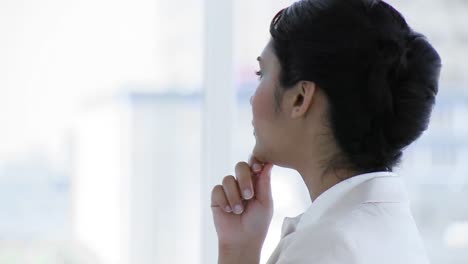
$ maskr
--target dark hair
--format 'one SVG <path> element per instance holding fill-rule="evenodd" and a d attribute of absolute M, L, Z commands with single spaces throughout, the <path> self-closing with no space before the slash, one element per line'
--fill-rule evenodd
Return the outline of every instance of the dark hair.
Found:
<path fill-rule="evenodd" d="M 423 35 L 412 30 L 398 11 L 385 2 L 377 0 L 304 0 L 295 3 L 279 12 L 273 19 L 270 26 L 271 44 L 273 51 L 279 60 L 281 69 L 279 80 L 282 91 L 291 88 L 300 81 L 306 80 L 314 82 L 324 93 L 329 103 L 328 118 L 334 137 L 342 153 L 331 162 L 335 167 L 346 166 L 360 172 L 368 172 L 386 169 L 390 170 L 400 162 L 403 149 L 420 136 L 427 127 L 438 89 L 438 82 L 441 65 L 441 60 L 438 54 Z M 345 163 L 338 162 L 344 158 Z"/>

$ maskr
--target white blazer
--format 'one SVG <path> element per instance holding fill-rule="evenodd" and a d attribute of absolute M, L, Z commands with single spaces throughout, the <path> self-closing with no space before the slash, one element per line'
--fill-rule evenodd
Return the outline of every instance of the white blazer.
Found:
<path fill-rule="evenodd" d="M 314 200 L 310 207 L 303 214 L 292 218 L 286 217 L 283 222 L 281 240 L 266 264 L 385 264 L 428 264 L 429 262 L 420 234 L 410 210 L 410 205 L 404 184 L 399 176 L 391 172 L 375 172 L 355 176 L 340 182 L 327 190 Z"/>

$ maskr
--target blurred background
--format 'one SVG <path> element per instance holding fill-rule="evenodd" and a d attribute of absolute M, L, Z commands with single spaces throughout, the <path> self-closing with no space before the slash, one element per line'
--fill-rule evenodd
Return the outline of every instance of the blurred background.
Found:
<path fill-rule="evenodd" d="M 254 143 L 249 100 L 258 82 L 254 72 L 258 68 L 256 59 L 269 39 L 269 22 L 278 10 L 291 4 L 291 0 L 220 1 L 210 0 L 77 0 L 0 0 L 0 264 L 79 264 L 216 263 L 217 249 L 209 204 L 210 189 L 234 170 L 235 163 L 248 158 Z M 439 93 L 430 128 L 417 142 L 406 149 L 403 164 L 397 169 L 405 181 L 410 194 L 412 210 L 432 263 L 468 264 L 468 171 L 464 165 L 468 157 L 468 65 L 468 26 L 468 2 L 461 0 L 390 0 L 413 28 L 425 34 L 442 56 L 443 66 Z M 275 167 L 271 178 L 276 211 L 263 249 L 261 263 L 265 263 L 278 242 L 283 218 L 299 215 L 309 206 L 310 200 L 299 175 L 294 171 Z"/>

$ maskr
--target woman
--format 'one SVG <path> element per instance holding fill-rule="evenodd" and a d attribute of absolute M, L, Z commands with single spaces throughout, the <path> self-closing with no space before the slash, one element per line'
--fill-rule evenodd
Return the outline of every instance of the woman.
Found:
<path fill-rule="evenodd" d="M 429 263 L 409 206 L 409 202 L 401 179 L 391 171 L 400 161 L 403 149 L 419 137 L 427 127 L 437 91 L 441 61 L 438 54 L 423 36 L 410 28 L 400 13 L 384 2 L 376 0 L 302 0 L 279 12 L 272 20 L 270 28 L 271 38 L 259 58 L 259 85 L 251 100 L 256 141 L 250 163 L 240 162 L 235 166 L 235 176 L 226 176 L 221 185 L 214 186 L 212 193 L 212 210 L 219 241 L 219 263 L 259 263 L 260 253 L 272 216 L 273 206 L 270 183 L 270 172 L 273 165 L 296 169 L 300 174 L 309 191 L 312 204 L 308 210 L 295 218 L 285 218 L 281 239 L 267 264 L 304 263 L 370 263 Z"/>

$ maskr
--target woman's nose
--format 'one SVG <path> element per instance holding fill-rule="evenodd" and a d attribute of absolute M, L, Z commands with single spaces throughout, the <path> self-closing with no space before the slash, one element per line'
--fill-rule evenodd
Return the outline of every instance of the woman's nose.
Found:
<path fill-rule="evenodd" d="M 252 97 L 251 95 L 249 102 L 250 100 L 250 105 L 252 106 L 253 95 Z"/>

